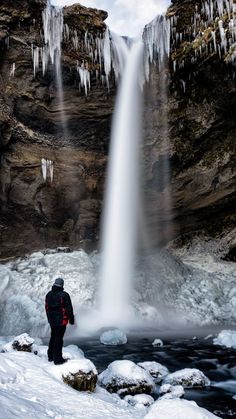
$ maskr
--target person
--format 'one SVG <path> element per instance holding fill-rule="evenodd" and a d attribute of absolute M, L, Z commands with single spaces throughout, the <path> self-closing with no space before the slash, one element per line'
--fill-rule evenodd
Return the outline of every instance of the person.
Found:
<path fill-rule="evenodd" d="M 64 363 L 67 359 L 63 359 L 62 353 L 63 343 L 63 339 L 66 329 L 68 322 L 72 325 L 74 325 L 74 316 L 73 309 L 70 297 L 68 293 L 64 291 L 64 280 L 61 278 L 57 278 L 54 283 L 50 292 L 46 295 L 45 302 L 45 307 L 47 316 L 51 329 L 51 335 L 49 343 L 48 352 L 48 358 L 49 362 L 54 361 L 54 364 L 59 365 Z"/>

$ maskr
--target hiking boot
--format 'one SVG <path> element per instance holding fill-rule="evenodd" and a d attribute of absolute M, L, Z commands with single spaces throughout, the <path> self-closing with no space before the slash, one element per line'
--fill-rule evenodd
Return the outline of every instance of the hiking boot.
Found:
<path fill-rule="evenodd" d="M 69 359 L 65 359 L 63 358 L 59 361 L 54 362 L 55 365 L 61 365 L 67 362 L 68 360 Z"/>

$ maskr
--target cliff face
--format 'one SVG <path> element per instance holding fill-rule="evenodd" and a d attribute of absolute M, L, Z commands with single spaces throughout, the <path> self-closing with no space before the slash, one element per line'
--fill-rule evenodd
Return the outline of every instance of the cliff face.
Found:
<path fill-rule="evenodd" d="M 236 124 L 235 111 L 236 99 L 235 76 L 235 65 L 227 61 L 228 55 L 223 53 L 219 59 L 220 34 L 217 20 L 209 23 L 203 27 L 201 19 L 205 22 L 207 18 L 202 9 L 204 1 L 181 1 L 175 0 L 167 15 L 174 20 L 171 44 L 171 59 L 169 71 L 163 70 L 161 76 L 157 74 L 156 69 L 152 69 L 151 82 L 146 95 L 146 144 L 147 204 L 151 229 L 154 239 L 159 235 L 161 241 L 180 234 L 189 237 L 197 231 L 202 230 L 211 237 L 228 229 L 235 228 L 236 214 Z M 159 175 L 167 158 L 170 159 L 170 185 L 161 185 Z M 172 211 L 163 211 L 162 205 L 170 191 Z M 223 18 L 226 36 L 229 37 L 229 18 L 226 12 Z M 157 219 L 161 210 L 164 231 L 158 231 Z M 199 15 L 194 34 L 193 25 L 197 4 Z M 167 91 L 163 93 L 163 77 L 168 77 Z M 170 219 L 173 218 L 171 229 L 164 228 Z M 214 32 L 217 45 L 214 49 Z M 201 37 L 195 34 L 201 30 Z"/>
<path fill-rule="evenodd" d="M 90 248 L 96 245 L 99 235 L 99 224 L 103 194 L 111 118 L 114 104 L 115 88 L 111 85 L 110 91 L 93 75 L 91 82 L 91 90 L 87 97 L 79 85 L 76 62 L 90 61 L 87 52 L 82 48 L 74 49 L 70 38 L 63 42 L 62 72 L 64 89 L 63 107 L 68 131 L 63 131 L 53 68 L 49 68 L 45 76 L 37 70 L 34 78 L 32 59 L 32 45 L 42 46 L 42 11 L 45 6 L 45 0 L 2 0 L 0 7 L 0 142 L 1 156 L 0 179 L 0 258 L 13 256 L 48 247 L 65 246 Z M 203 228 L 212 235 L 227 227 L 232 229 L 235 223 L 236 183 L 236 151 L 235 147 L 236 127 L 235 111 L 236 97 L 234 68 L 209 49 L 208 54 L 194 61 L 193 35 L 191 31 L 195 6 L 194 1 L 173 1 L 173 6 L 169 10 L 169 16 L 178 16 L 176 32 L 183 34 L 182 40 L 172 46 L 172 57 L 169 70 L 163 70 L 159 76 L 156 67 L 152 69 L 150 85 L 146 87 L 145 109 L 145 147 L 144 151 L 146 208 L 153 244 L 164 242 L 180 234 L 191 234 Z M 64 9 L 64 22 L 72 31 L 77 30 L 76 42 L 81 43 L 87 31 L 99 37 L 104 34 L 106 13 L 76 5 Z M 41 159 L 54 161 L 54 180 L 44 181 L 41 168 Z M 169 84 L 163 90 L 163 77 L 169 79 Z M 166 165 L 169 158 L 171 162 L 171 171 Z M 174 61 L 177 68 L 173 70 Z"/>
<path fill-rule="evenodd" d="M 88 59 L 85 51 L 75 52 L 71 40 L 63 43 L 63 65 L 62 69 L 64 90 L 63 106 L 67 125 L 67 133 L 63 132 L 61 122 L 61 111 L 59 107 L 53 67 L 49 69 L 43 78 L 41 71 L 37 71 L 34 78 L 31 45 L 42 46 L 42 11 L 45 6 L 45 0 L 17 1 L 1 1 L 0 12 L 0 46 L 1 50 L 0 65 L 0 130 L 1 166 L 0 177 L 1 181 L 0 196 L 1 204 L 0 217 L 1 257 L 21 254 L 42 248 L 68 245 L 86 247 L 88 242 L 95 244 L 98 230 L 111 116 L 113 108 L 113 95 L 93 77 L 91 81 L 92 87 L 90 94 L 86 97 L 84 91 L 79 87 L 76 63 Z M 64 23 L 72 31 L 76 29 L 78 42 L 84 39 L 86 31 L 102 37 L 106 27 L 103 20 L 107 17 L 106 12 L 84 8 L 78 4 L 64 9 Z M 50 180 L 44 181 L 41 169 L 41 159 L 54 161 L 54 179 L 52 185 Z"/>

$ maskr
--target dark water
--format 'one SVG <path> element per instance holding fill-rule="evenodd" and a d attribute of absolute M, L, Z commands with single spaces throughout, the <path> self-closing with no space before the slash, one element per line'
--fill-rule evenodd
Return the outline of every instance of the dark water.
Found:
<path fill-rule="evenodd" d="M 172 372 L 185 368 L 198 368 L 206 374 L 213 384 L 210 388 L 193 390 L 185 390 L 185 399 L 196 401 L 198 405 L 207 409 L 223 419 L 231 419 L 236 418 L 236 402 L 232 397 L 236 392 L 236 351 L 213 345 L 211 340 L 200 339 L 196 340 L 184 338 L 176 340 L 173 338 L 164 340 L 164 347 L 158 348 L 154 348 L 152 345 L 154 338 L 149 337 L 145 338 L 130 337 L 127 345 L 113 347 L 101 345 L 98 338 L 85 338 L 70 342 L 76 344 L 85 352 L 85 356 L 94 362 L 99 372 L 103 371 L 109 364 L 115 360 L 130 360 L 136 363 L 143 361 L 156 361 L 166 366 Z M 229 382 L 229 380 L 235 380 L 226 388 L 215 388 L 214 384 L 222 382 Z"/>

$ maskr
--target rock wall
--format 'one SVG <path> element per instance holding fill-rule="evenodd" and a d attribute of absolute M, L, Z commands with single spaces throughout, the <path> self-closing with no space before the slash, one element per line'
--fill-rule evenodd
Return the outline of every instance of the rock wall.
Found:
<path fill-rule="evenodd" d="M 112 113 L 114 105 L 115 87 L 113 83 L 109 92 L 94 76 L 91 81 L 92 88 L 87 97 L 79 88 L 76 62 L 88 59 L 83 50 L 75 52 L 70 41 L 63 43 L 63 61 L 64 109 L 68 130 L 68 134 L 63 133 L 52 67 L 43 78 L 40 71 L 33 73 L 31 44 L 42 45 L 42 11 L 45 6 L 45 0 L 2 0 L 0 7 L 0 148 L 1 156 L 0 179 L 0 259 L 16 256 L 44 248 L 62 246 L 91 249 L 97 245 Z M 236 97 L 234 68 L 212 52 L 192 64 L 191 57 L 192 36 L 190 32 L 195 3 L 189 0 L 181 1 L 175 0 L 168 12 L 170 16 L 178 16 L 178 32 L 184 33 L 184 37 L 177 47 L 172 45 L 172 55 L 168 68 L 158 75 L 156 68 L 152 69 L 150 85 L 146 86 L 144 126 L 145 137 L 144 158 L 145 173 L 144 177 L 146 210 L 152 245 L 164 243 L 177 236 L 190 235 L 199 230 L 205 230 L 211 236 L 235 225 L 236 215 L 236 151 L 235 144 L 236 128 L 235 111 Z M 80 41 L 87 31 L 102 35 L 106 27 L 103 21 L 108 15 L 104 12 L 75 5 L 64 9 L 64 21 L 71 28 L 76 28 Z M 54 161 L 54 178 L 52 183 L 43 179 L 41 168 L 41 158 Z M 181 63 L 184 56 L 185 66 L 173 72 L 173 61 Z M 163 87 L 163 77 L 170 79 L 165 91 Z M 170 173 L 166 164 L 169 159 L 171 163 Z M 164 169 L 166 176 L 160 176 Z"/>
<path fill-rule="evenodd" d="M 106 161 L 114 94 L 93 77 L 91 81 L 92 89 L 88 96 L 79 88 L 76 62 L 88 59 L 85 52 L 75 52 L 70 41 L 63 43 L 63 60 L 64 109 L 68 134 L 63 133 L 53 67 L 43 76 L 39 70 L 34 78 L 31 51 L 32 43 L 40 46 L 42 42 L 42 11 L 46 4 L 46 0 L 18 1 L 2 1 L 0 7 L 0 39 L 1 43 L 0 68 L 0 120 L 1 178 L 0 197 L 1 206 L 0 213 L 0 258 L 13 256 L 43 248 L 59 246 L 88 247 L 96 243 L 99 225 Z M 108 16 L 106 12 L 86 8 L 79 5 L 75 5 L 64 9 L 64 21 L 71 29 L 76 28 L 79 41 L 84 38 L 86 31 L 102 36 L 106 27 L 103 20 Z M 54 161 L 54 182 L 44 182 L 41 169 L 41 158 Z"/>

